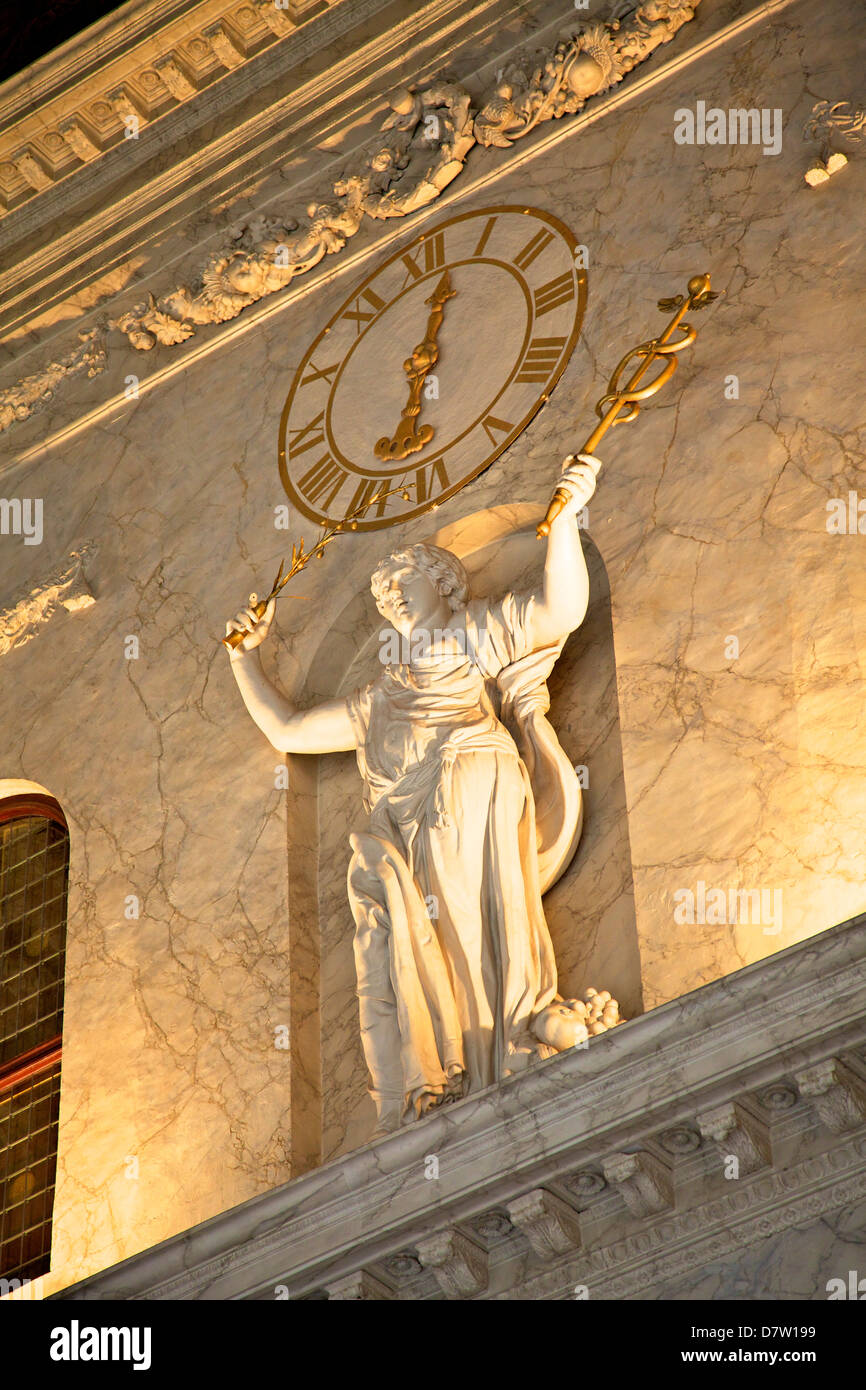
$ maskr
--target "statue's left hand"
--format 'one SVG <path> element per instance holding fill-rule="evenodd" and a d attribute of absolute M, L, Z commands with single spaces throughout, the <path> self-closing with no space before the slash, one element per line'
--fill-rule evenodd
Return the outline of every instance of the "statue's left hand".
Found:
<path fill-rule="evenodd" d="M 568 501 L 559 516 L 574 515 L 583 508 L 594 494 L 597 476 L 602 462 L 594 456 L 585 454 L 567 456 L 563 463 L 563 470 L 556 486 L 568 495 Z"/>

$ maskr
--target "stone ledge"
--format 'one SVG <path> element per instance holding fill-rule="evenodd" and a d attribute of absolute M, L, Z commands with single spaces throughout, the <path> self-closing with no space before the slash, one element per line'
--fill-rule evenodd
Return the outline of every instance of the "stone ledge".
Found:
<path fill-rule="evenodd" d="M 63 1299 L 270 1298 L 277 1283 L 288 1286 L 291 1298 L 309 1296 L 365 1268 L 378 1280 L 380 1263 L 440 1231 L 443 1241 L 458 1226 L 618 1154 L 643 1152 L 657 1134 L 729 1103 L 759 1104 L 773 1087 L 790 1089 L 797 1104 L 791 1076 L 843 1055 L 842 1071 L 861 1068 L 866 1036 L 866 914 L 678 999 L 599 1038 L 585 1050 L 574 1050 L 242 1205 L 55 1296 Z M 612 1289 L 635 1290 L 657 1255 L 686 1267 L 730 1247 L 733 1214 L 752 1240 L 849 1199 L 866 1149 L 866 1138 L 846 1134 L 844 1144 L 816 1120 L 807 1136 L 811 1149 L 773 1173 L 765 1167 L 741 1179 L 733 1195 L 722 1177 L 706 1185 L 707 1201 L 685 1212 L 673 1192 L 674 1209 L 641 1220 L 623 1206 L 616 1238 L 579 1256 Z M 544 1274 L 544 1291 L 532 1295 L 525 1280 L 541 1277 L 529 1270 L 518 1297 L 556 1297 L 572 1275 Z M 496 1288 L 478 1270 L 476 1297 L 514 1296 Z M 425 1158 L 438 1158 L 438 1179 L 425 1179 Z"/>

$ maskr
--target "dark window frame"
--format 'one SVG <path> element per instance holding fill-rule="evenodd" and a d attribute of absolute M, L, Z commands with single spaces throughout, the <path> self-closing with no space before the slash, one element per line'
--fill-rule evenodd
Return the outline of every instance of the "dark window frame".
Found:
<path fill-rule="evenodd" d="M 48 1272 L 50 1263 L 58 1140 L 59 1094 L 61 1070 L 68 898 L 69 833 L 67 821 L 59 805 L 49 795 L 26 793 L 0 799 L 0 825 L 27 819 L 49 820 L 62 828 L 66 835 L 66 870 L 61 935 L 64 968 L 60 983 L 59 1024 L 62 1031 L 0 1064 L 0 1113 L 8 1106 L 9 1143 L 0 1150 L 0 1199 L 7 1192 L 0 1208 L 0 1235 L 6 1235 L 0 1246 L 0 1278 L 22 1278 L 25 1282 Z M 15 1178 L 14 1150 L 22 1141 L 13 1142 L 16 1114 L 23 1115 L 25 1110 L 30 1114 L 37 1111 L 43 1116 L 35 1132 L 47 1138 L 32 1154 L 26 1150 L 25 1176 L 41 1168 L 46 1176 L 43 1184 L 32 1196 L 27 1192 L 8 1201 L 8 1193 Z M 17 1236 L 8 1230 L 15 1209 L 20 1207 L 21 1233 Z M 41 1234 L 41 1249 L 36 1253 L 26 1253 Z M 18 1241 L 19 1257 L 13 1262 L 3 1253 L 15 1250 Z M 16 1111 L 16 1100 L 24 1102 L 24 1109 Z M 25 1145 L 34 1142 L 32 1137 L 25 1138 Z M 35 1133 L 28 1127 L 28 1137 Z"/>

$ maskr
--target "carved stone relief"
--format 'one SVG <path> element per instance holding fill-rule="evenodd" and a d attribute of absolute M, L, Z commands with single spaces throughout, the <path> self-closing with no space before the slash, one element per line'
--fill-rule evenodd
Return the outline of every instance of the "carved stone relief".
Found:
<path fill-rule="evenodd" d="M 803 176 L 809 186 L 816 186 L 824 182 L 848 163 L 848 156 L 838 148 L 839 138 L 854 143 L 861 139 L 866 128 L 866 109 L 849 101 L 830 102 L 825 100 L 815 104 L 803 129 L 803 139 L 819 142 L 819 154 Z"/>
<path fill-rule="evenodd" d="M 96 601 L 87 583 L 83 570 L 83 561 L 87 554 L 92 552 L 93 546 L 89 543 L 71 553 L 70 562 L 16 601 L 12 607 L 0 611 L 0 656 L 36 637 L 40 629 L 51 617 L 59 606 L 73 613 L 92 606 Z"/>
<path fill-rule="evenodd" d="M 443 75 L 417 89 L 399 88 L 389 99 L 391 110 L 382 127 L 382 136 L 359 151 L 324 196 L 308 203 L 303 212 L 265 216 L 258 213 L 231 227 L 222 247 L 208 256 L 195 276 L 157 297 L 152 294 L 115 318 L 104 317 L 91 335 L 89 358 L 79 349 L 0 394 L 0 431 L 32 414 L 50 390 L 85 367 L 91 376 L 105 369 L 107 330 L 118 329 L 137 351 L 176 346 L 190 339 L 201 325 L 224 323 L 318 265 L 326 255 L 338 253 L 359 229 L 365 216 L 378 220 L 410 215 L 431 203 L 459 176 L 473 145 L 509 147 L 541 123 L 579 112 L 589 98 L 609 90 L 693 17 L 698 0 L 646 0 L 628 19 L 592 24 L 548 49 L 512 63 L 475 112 L 469 91 L 459 82 Z M 79 120 L 64 131 L 83 159 L 93 141 Z M 159 79 L 180 91 L 185 80 L 181 66 L 170 54 Z M 115 122 L 120 119 L 116 108 L 103 102 Z"/>

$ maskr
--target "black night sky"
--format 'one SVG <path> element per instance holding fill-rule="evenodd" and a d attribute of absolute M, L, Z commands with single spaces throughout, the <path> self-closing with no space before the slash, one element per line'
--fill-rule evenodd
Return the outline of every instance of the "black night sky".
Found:
<path fill-rule="evenodd" d="M 119 4 L 96 0 L 56 0 L 42 4 L 12 3 L 8 0 L 0 0 L 0 81 L 4 81 L 103 16 L 119 8 Z"/>

